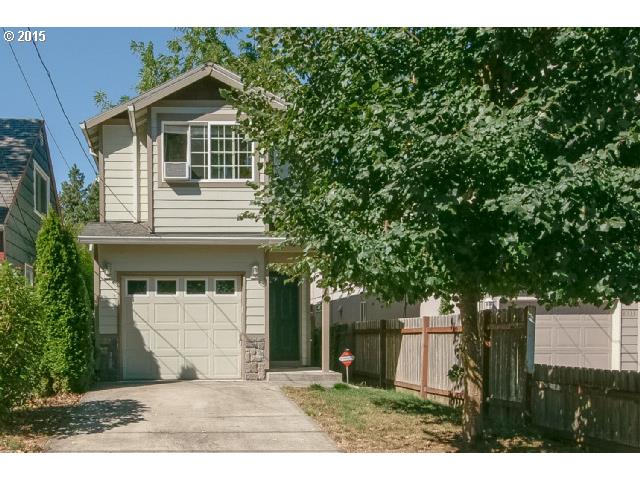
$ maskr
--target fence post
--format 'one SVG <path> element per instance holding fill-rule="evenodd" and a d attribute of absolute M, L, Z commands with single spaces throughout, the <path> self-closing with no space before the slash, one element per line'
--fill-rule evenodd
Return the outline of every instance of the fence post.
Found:
<path fill-rule="evenodd" d="M 523 411 L 525 423 L 531 423 L 532 419 L 533 405 L 533 384 L 534 386 L 533 376 L 535 369 L 535 334 L 536 312 L 535 307 L 527 306 L 524 310 L 524 320 L 526 323 L 526 349 L 525 382 L 525 387 Z"/>
<path fill-rule="evenodd" d="M 493 318 L 493 311 L 483 310 L 480 312 L 482 323 L 482 375 L 482 408 L 486 418 L 488 414 L 488 400 L 490 396 L 490 379 L 491 347 L 491 334 L 490 325 Z"/>
<path fill-rule="evenodd" d="M 379 382 L 381 387 L 386 387 L 386 320 L 382 319 L 384 320 L 380 320 L 379 337 L 379 365 L 380 369 L 379 376 Z"/>
<path fill-rule="evenodd" d="M 429 341 L 428 330 L 430 323 L 430 317 L 424 316 L 422 319 L 422 356 L 421 375 L 421 379 L 420 394 L 423 399 L 427 397 L 428 380 L 429 358 Z"/>

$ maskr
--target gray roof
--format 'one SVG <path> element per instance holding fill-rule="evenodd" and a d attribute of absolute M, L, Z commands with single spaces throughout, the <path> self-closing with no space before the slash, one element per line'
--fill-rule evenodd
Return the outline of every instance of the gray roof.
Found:
<path fill-rule="evenodd" d="M 29 162 L 33 149 L 40 137 L 44 122 L 39 119 L 0 119 L 0 223 L 4 223 L 8 210 L 13 202 L 15 192 Z"/>

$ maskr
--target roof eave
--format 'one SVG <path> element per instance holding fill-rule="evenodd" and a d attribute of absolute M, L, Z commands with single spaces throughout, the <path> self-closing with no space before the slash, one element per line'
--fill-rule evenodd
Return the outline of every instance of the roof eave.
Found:
<path fill-rule="evenodd" d="M 226 236 L 222 237 L 210 236 L 195 237 L 175 236 L 166 235 L 162 236 L 103 236 L 79 235 L 78 240 L 82 244 L 127 245 L 140 245 L 159 244 L 182 245 L 253 245 L 257 246 L 278 245 L 287 240 L 283 237 L 245 237 L 241 236 L 235 237 Z"/>

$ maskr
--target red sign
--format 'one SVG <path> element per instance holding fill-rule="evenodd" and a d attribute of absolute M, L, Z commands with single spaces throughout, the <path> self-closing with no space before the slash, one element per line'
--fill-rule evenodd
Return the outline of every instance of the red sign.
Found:
<path fill-rule="evenodd" d="M 355 359 L 355 357 L 352 352 L 348 349 L 344 349 L 346 350 L 340 355 L 339 360 L 345 367 L 349 367 Z"/>

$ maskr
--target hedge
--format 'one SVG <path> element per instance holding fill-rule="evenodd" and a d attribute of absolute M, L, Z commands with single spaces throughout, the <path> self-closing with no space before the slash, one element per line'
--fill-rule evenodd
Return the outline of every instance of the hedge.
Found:
<path fill-rule="evenodd" d="M 56 212 L 52 210 L 43 221 L 36 243 L 37 256 L 36 265 L 36 288 L 42 304 L 45 324 L 44 366 L 50 389 L 54 392 L 72 391 L 79 392 L 86 390 L 93 380 L 94 363 L 93 340 L 93 315 L 83 272 L 81 251 L 72 229 L 64 225 Z"/>
<path fill-rule="evenodd" d="M 24 276 L 7 262 L 0 262 L 0 417 L 5 416 L 11 408 L 22 403 L 35 394 L 40 384 L 43 347 L 43 339 L 42 310 L 34 288 L 26 284 Z"/>

